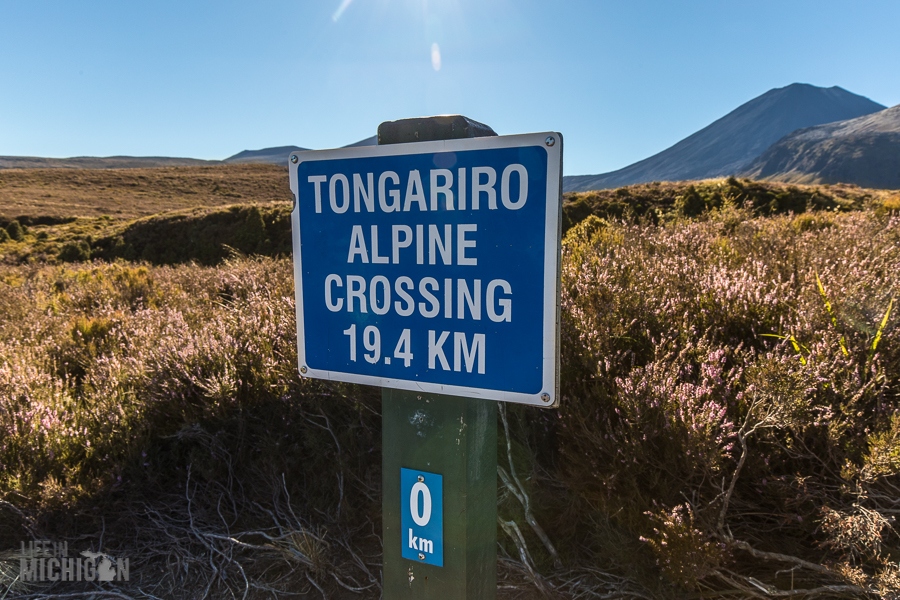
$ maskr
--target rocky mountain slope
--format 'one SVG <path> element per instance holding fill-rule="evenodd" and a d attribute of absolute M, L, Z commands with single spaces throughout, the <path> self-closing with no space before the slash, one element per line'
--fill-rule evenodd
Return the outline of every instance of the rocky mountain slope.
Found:
<path fill-rule="evenodd" d="M 850 183 L 865 187 L 889 189 L 900 189 L 900 104 L 885 110 L 857 118 L 798 130 L 786 136 L 770 147 L 747 167 L 743 175 L 751 178 L 796 183 Z"/>
<path fill-rule="evenodd" d="M 749 163 L 786 134 L 798 129 L 857 117 L 883 110 L 884 106 L 838 87 L 825 88 L 796 83 L 782 88 L 776 88 L 742 105 L 728 114 L 662 152 L 619 170 L 599 175 L 572 176 L 564 178 L 564 191 L 581 191 L 613 188 L 631 184 L 655 181 L 675 181 L 726 176 L 743 171 Z"/>

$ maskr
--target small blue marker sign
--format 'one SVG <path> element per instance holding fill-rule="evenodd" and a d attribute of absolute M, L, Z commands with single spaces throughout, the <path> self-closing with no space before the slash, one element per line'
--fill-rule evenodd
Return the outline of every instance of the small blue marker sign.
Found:
<path fill-rule="evenodd" d="M 401 468 L 401 511 L 402 557 L 411 560 L 436 566 L 443 567 L 443 510 L 442 475 Z"/>

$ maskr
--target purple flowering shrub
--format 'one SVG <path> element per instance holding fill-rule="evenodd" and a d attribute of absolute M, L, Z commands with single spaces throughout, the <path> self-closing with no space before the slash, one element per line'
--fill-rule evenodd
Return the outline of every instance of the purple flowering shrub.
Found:
<path fill-rule="evenodd" d="M 289 260 L 258 259 L 233 260 L 217 267 L 152 267 L 96 262 L 75 267 L 39 265 L 0 268 L 0 553 L 28 538 L 102 540 L 138 566 L 133 592 L 150 583 L 166 597 L 202 597 L 205 592 L 223 596 L 247 581 L 277 583 L 283 590 L 329 589 L 339 584 L 377 590 L 369 571 L 377 538 L 365 533 L 348 542 L 346 531 L 370 530 L 378 509 L 376 485 L 380 478 L 380 419 L 372 390 L 300 379 L 297 369 L 293 273 Z M 192 569 L 169 568 L 172 556 Z M 11 583 L 0 578 L 0 590 Z"/>
<path fill-rule="evenodd" d="M 609 222 L 592 217 L 573 228 L 564 241 L 562 278 L 562 395 L 558 433 L 564 479 L 585 510 L 614 515 L 614 523 L 643 539 L 670 580 L 693 589 L 736 589 L 749 594 L 768 586 L 782 590 L 786 570 L 795 567 L 787 586 L 836 585 L 850 595 L 894 589 L 900 549 L 894 518 L 900 509 L 900 333 L 895 310 L 887 314 L 900 291 L 900 217 L 871 212 L 754 218 L 742 208 L 727 206 L 702 220 L 671 222 L 662 226 Z M 583 543 L 598 547 L 602 529 L 584 533 Z"/>
<path fill-rule="evenodd" d="M 98 263 L 74 269 L 66 266 L 3 267 L 0 273 L 0 437 L 0 493 L 11 490 L 31 495 L 47 484 L 97 489 L 93 482 L 118 477 L 130 457 L 152 439 L 174 433 L 197 422 L 225 419 L 235 411 L 269 401 L 299 397 L 308 386 L 296 374 L 296 340 L 292 273 L 288 262 L 263 259 L 238 261 L 212 269 L 193 265 L 150 268 Z"/>
<path fill-rule="evenodd" d="M 662 572 L 668 579 L 689 589 L 698 588 L 700 580 L 716 574 L 731 558 L 724 543 L 715 540 L 713 535 L 696 527 L 692 507 L 688 502 L 677 506 L 670 510 L 660 510 L 648 513 L 653 526 L 651 538 L 640 538 L 650 546 L 659 558 L 659 566 Z"/>
<path fill-rule="evenodd" d="M 556 412 L 510 406 L 512 441 L 499 452 L 533 468 L 523 484 L 564 565 L 600 565 L 644 590 L 688 589 L 702 594 L 763 595 L 806 589 L 810 597 L 830 595 L 898 597 L 900 548 L 895 519 L 900 512 L 900 331 L 897 326 L 900 273 L 900 216 L 890 210 L 760 217 L 728 202 L 697 220 L 676 219 L 660 225 L 589 218 L 570 230 L 562 247 L 561 406 Z M 295 591 L 338 582 L 377 595 L 380 499 L 380 420 L 376 390 L 300 379 L 297 373 L 292 271 L 289 259 L 236 259 L 212 268 L 194 265 L 153 267 L 122 263 L 0 265 L 0 542 L 16 543 L 22 536 L 1 502 L 15 503 L 46 526 L 60 510 L 72 523 L 67 535 L 99 532 L 97 506 L 110 515 L 106 536 L 136 560 L 148 582 L 164 581 L 170 597 L 243 592 L 244 579 Z M 538 587 L 578 597 L 579 578 L 561 576 Z M 538 571 L 556 561 L 523 526 Z M 170 568 L 161 556 L 178 556 L 192 571 Z M 604 580 L 595 568 L 584 581 Z M 503 505 L 503 518 L 522 518 Z"/>

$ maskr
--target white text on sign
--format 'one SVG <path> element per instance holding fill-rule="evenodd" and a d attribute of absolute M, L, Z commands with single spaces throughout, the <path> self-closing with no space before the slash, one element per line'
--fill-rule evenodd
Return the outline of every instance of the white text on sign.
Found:
<path fill-rule="evenodd" d="M 456 174 L 447 169 L 433 169 L 428 172 L 430 196 L 425 198 L 421 172 L 412 169 L 403 178 L 395 172 L 335 174 L 308 176 L 308 183 L 313 184 L 316 213 L 321 213 L 324 205 L 339 215 L 346 212 L 401 211 L 474 210 L 521 209 L 527 201 L 528 175 L 524 166 L 512 163 L 499 176 L 499 194 L 497 173 L 491 166 L 457 170 Z M 359 275 L 331 273 L 324 279 L 324 303 L 330 312 L 371 313 L 380 316 L 390 313 L 403 317 L 418 315 L 423 317 L 479 321 L 485 318 L 495 323 L 512 322 L 512 289 L 509 282 L 503 279 L 494 280 L 423 277 L 415 280 L 407 276 L 389 278 L 381 274 L 367 278 Z M 395 224 L 388 227 L 351 225 L 347 264 L 394 264 L 477 266 L 477 223 L 443 224 L 409 224 Z M 486 335 L 480 332 L 468 337 L 462 332 L 427 330 L 427 369 L 485 374 Z M 363 358 L 372 365 L 382 361 L 381 332 L 372 324 L 362 331 Z M 405 328 L 397 340 L 393 355 L 382 357 L 386 365 L 394 358 L 409 367 L 413 358 L 410 330 Z M 357 361 L 357 332 L 354 324 L 342 332 L 348 337 L 351 363 Z M 514 199 L 511 194 L 510 179 L 517 176 L 518 189 Z"/>
<path fill-rule="evenodd" d="M 468 343 L 468 335 L 462 332 L 453 332 L 452 343 L 453 371 L 460 372 L 464 365 L 466 372 L 471 373 L 477 363 L 477 373 L 485 374 L 485 334 L 472 334 L 472 342 Z M 446 372 L 451 370 L 445 350 L 445 346 L 452 332 L 428 330 L 428 369 L 435 370 L 439 367 Z M 381 333 L 376 326 L 370 325 L 363 330 L 363 345 L 367 352 L 363 353 L 363 358 L 372 365 L 381 361 Z M 399 337 L 393 354 L 393 358 L 403 361 L 405 367 L 409 367 L 414 357 L 411 348 L 411 329 L 404 329 Z M 355 323 L 341 333 L 349 337 L 350 361 L 357 362 L 357 328 Z M 384 356 L 384 364 L 391 364 L 391 356 Z"/>
<path fill-rule="evenodd" d="M 313 185 L 316 214 L 323 211 L 323 187 L 327 189 L 328 201 L 327 205 L 335 214 L 343 214 L 352 208 L 354 212 L 375 212 L 376 206 L 383 212 L 410 211 L 413 207 L 420 212 L 443 210 L 481 210 L 483 196 L 489 210 L 498 210 L 497 173 L 491 166 L 456 169 L 456 178 L 450 169 L 432 169 L 428 172 L 429 198 L 425 195 L 420 170 L 411 170 L 402 177 L 396 172 L 390 170 L 379 173 L 376 179 L 375 173 L 337 173 L 329 177 L 325 175 L 313 175 L 308 177 L 308 183 Z M 526 203 L 528 194 L 528 172 L 522 164 L 510 164 L 504 168 L 500 177 L 500 206 L 510 210 L 520 210 Z M 518 177 L 518 192 L 513 199 L 511 192 L 511 178 Z M 467 203 L 467 194 L 472 200 Z"/>

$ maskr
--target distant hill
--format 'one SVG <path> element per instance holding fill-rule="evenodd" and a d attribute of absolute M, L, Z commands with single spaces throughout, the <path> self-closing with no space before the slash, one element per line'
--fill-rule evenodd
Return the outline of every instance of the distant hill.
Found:
<path fill-rule="evenodd" d="M 257 150 L 245 150 L 228 158 L 224 159 L 223 163 L 230 164 L 265 163 L 282 165 L 287 166 L 290 153 L 297 151 L 303 151 L 308 149 L 295 146 L 283 146 L 279 147 L 274 147 Z"/>
<path fill-rule="evenodd" d="M 198 166 L 209 166 L 221 164 L 221 161 L 212 161 L 188 158 L 158 157 L 134 157 L 128 156 L 94 157 L 51 158 L 12 156 L 0 156 L 0 169 L 66 168 L 71 169 L 109 169 L 132 168 L 171 167 Z"/>
<path fill-rule="evenodd" d="M 290 154 L 296 151 L 304 151 L 309 149 L 295 146 L 284 146 L 261 149 L 259 150 L 245 150 L 222 161 L 228 164 L 259 163 L 264 163 L 286 165 Z M 377 136 L 373 136 L 348 145 L 344 148 L 367 146 L 377 145 Z"/>
<path fill-rule="evenodd" d="M 801 129 L 782 138 L 751 163 L 742 175 L 755 179 L 807 184 L 832 183 L 850 183 L 865 187 L 888 189 L 900 189 L 900 104 L 882 111 L 853 119 Z"/>
<path fill-rule="evenodd" d="M 344 148 L 371 146 L 377 145 L 377 134 L 368 138 L 366 138 L 355 143 L 344 146 Z"/>
<path fill-rule="evenodd" d="M 286 166 L 289 156 L 292 152 L 309 150 L 298 146 L 281 146 L 252 150 L 245 150 L 220 161 L 188 158 L 166 157 L 133 157 L 129 156 L 54 158 L 11 156 L 0 156 L 0 169 L 66 168 L 71 169 L 107 169 L 202 166 L 253 164 L 274 164 Z M 344 147 L 368 146 L 377 144 L 377 137 L 373 136 Z"/>
<path fill-rule="evenodd" d="M 822 88 L 806 84 L 795 83 L 783 88 L 777 88 L 749 101 L 713 123 L 658 154 L 619 170 L 599 175 L 570 176 L 564 178 L 564 191 L 582 191 L 614 188 L 632 184 L 656 181 L 676 181 L 717 177 L 740 173 L 772 144 L 787 134 L 798 129 L 857 117 L 883 110 L 884 106 L 838 87 Z"/>

